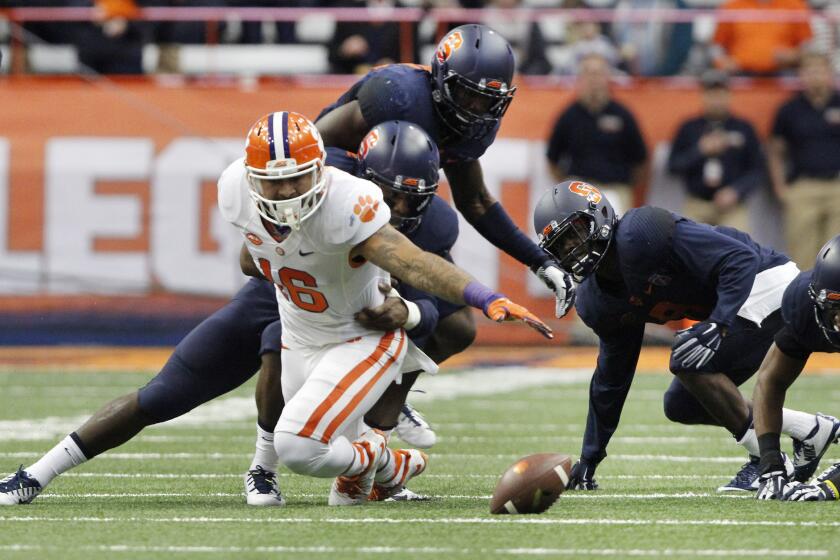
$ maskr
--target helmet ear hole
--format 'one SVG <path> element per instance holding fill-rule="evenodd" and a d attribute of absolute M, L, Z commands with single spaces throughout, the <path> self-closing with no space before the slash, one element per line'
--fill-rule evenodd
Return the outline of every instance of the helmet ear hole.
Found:
<path fill-rule="evenodd" d="M 602 217 L 607 218 L 608 214 L 607 208 L 605 206 L 601 208 Z"/>

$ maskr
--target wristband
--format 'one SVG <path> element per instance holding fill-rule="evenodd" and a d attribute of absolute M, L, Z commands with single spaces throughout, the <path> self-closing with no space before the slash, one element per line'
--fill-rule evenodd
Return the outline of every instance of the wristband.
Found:
<path fill-rule="evenodd" d="M 421 312 L 419 306 L 413 302 L 402 297 L 396 289 L 392 287 L 387 297 L 397 297 L 401 299 L 406 306 L 408 312 L 408 316 L 403 326 L 403 327 L 407 332 L 415 328 L 420 322 L 422 318 Z"/>
<path fill-rule="evenodd" d="M 468 305 L 485 311 L 490 302 L 505 296 L 495 292 L 491 289 L 476 281 L 472 281 L 464 288 L 463 295 L 464 302 Z"/>

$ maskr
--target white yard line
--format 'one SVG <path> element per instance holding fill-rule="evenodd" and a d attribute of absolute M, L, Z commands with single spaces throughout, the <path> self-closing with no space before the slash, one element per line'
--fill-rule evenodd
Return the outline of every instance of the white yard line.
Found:
<path fill-rule="evenodd" d="M 728 493 L 698 492 L 634 494 L 609 493 L 597 492 L 571 492 L 563 494 L 563 500 L 587 500 L 596 499 L 619 500 L 679 499 L 718 498 L 754 498 L 754 493 Z M 120 493 L 72 493 L 61 492 L 41 494 L 38 499 L 68 500 L 84 498 L 109 499 L 138 498 L 170 498 L 193 497 L 235 497 L 244 496 L 243 492 L 234 493 L 214 492 L 207 493 L 197 492 L 142 492 Z M 492 495 L 431 494 L 420 493 L 432 498 L 444 500 L 449 499 L 490 500 Z M 299 493 L 292 493 L 282 492 L 286 497 L 299 498 L 325 498 L 325 494 Z"/>
<path fill-rule="evenodd" d="M 648 556 L 729 557 L 824 557 L 828 555 L 828 550 L 778 549 L 632 549 L 608 548 L 496 548 L 414 547 L 380 546 L 373 547 L 295 546 L 256 546 L 252 547 L 230 546 L 145 546 L 122 544 L 75 546 L 73 550 L 82 550 L 95 552 L 134 553 L 218 553 L 222 554 L 241 553 L 379 554 L 421 554 L 440 555 L 465 554 L 527 556 L 631 556 Z M 65 551 L 64 547 L 41 545 L 15 544 L 13 545 L 0 545 L 0 550 L 11 551 Z"/>
<path fill-rule="evenodd" d="M 105 524 L 122 523 L 211 524 L 301 524 L 322 523 L 340 525 L 362 525 L 373 524 L 392 525 L 409 524 L 450 525 L 580 525 L 584 526 L 601 525 L 630 526 L 722 526 L 766 527 L 798 527 L 829 528 L 840 527 L 840 521 L 786 521 L 719 519 L 619 519 L 597 518 L 561 518 L 516 516 L 427 518 L 419 517 L 394 518 L 384 517 L 352 518 L 268 517 L 107 517 L 81 516 L 63 517 L 53 516 L 0 516 L 1 522 L 48 522 L 101 523 Z"/>

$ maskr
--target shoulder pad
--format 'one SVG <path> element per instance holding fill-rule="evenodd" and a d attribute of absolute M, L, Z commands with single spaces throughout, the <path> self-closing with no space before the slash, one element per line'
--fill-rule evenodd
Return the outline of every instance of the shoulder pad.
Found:
<path fill-rule="evenodd" d="M 247 194 L 243 192 L 245 176 L 244 158 L 239 158 L 233 162 L 224 170 L 219 179 L 217 185 L 218 191 L 217 196 L 218 204 L 222 217 L 227 221 L 231 223 L 237 224 L 243 220 L 248 208 L 244 201 L 247 199 Z"/>
<path fill-rule="evenodd" d="M 656 207 L 646 206 L 639 208 L 631 209 L 620 219 L 615 241 L 618 245 L 618 252 L 623 268 L 631 265 L 635 266 L 647 264 L 658 265 L 670 251 L 677 218 L 672 212 Z"/>

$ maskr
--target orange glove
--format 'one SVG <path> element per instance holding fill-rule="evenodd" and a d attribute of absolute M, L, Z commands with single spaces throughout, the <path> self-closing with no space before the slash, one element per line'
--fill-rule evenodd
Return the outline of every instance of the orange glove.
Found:
<path fill-rule="evenodd" d="M 498 322 L 520 320 L 530 327 L 536 330 L 549 339 L 553 338 L 552 329 L 526 308 L 515 303 L 505 297 L 499 297 L 485 306 L 484 311 L 486 316 L 492 320 Z"/>

